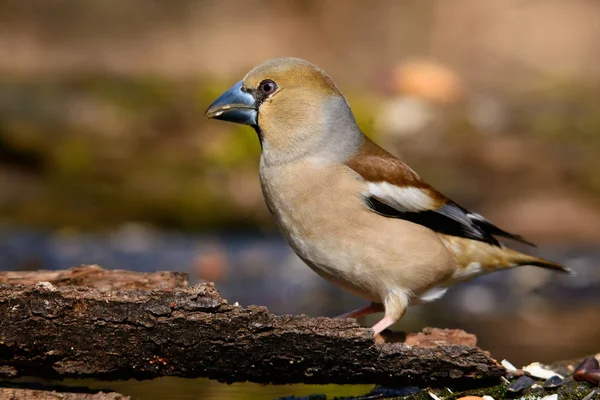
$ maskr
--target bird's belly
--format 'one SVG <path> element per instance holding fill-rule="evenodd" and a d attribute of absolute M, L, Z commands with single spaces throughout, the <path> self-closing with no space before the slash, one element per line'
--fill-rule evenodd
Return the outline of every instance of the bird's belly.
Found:
<path fill-rule="evenodd" d="M 383 284 L 377 276 L 369 272 L 371 266 L 364 259 L 358 251 L 353 251 L 345 240 L 328 240 L 317 234 L 320 239 L 315 240 L 311 234 L 306 234 L 307 230 L 288 227 L 287 229 L 282 229 L 289 244 L 295 252 L 310 268 L 327 281 L 357 296 L 373 302 L 382 302 L 382 288 Z"/>
<path fill-rule="evenodd" d="M 300 208 L 288 213 L 284 210 L 279 210 L 279 225 L 286 239 L 294 251 L 309 267 L 326 280 L 357 296 L 373 302 L 382 303 L 390 291 L 400 290 L 415 298 L 447 279 L 454 269 L 454 265 L 442 244 L 437 247 L 435 241 L 424 240 L 420 243 L 414 243 L 419 238 L 408 231 L 397 228 L 406 222 L 392 219 L 382 218 L 377 226 L 365 226 L 363 216 L 359 213 L 355 213 L 349 219 L 341 206 L 341 213 L 334 218 L 321 219 L 310 210 L 304 210 Z M 299 214 L 304 214 L 304 218 L 298 218 Z"/>
<path fill-rule="evenodd" d="M 316 174 L 311 179 L 293 180 L 287 175 L 285 180 L 276 179 L 283 173 L 260 176 L 266 202 L 284 236 L 297 255 L 323 278 L 358 296 L 374 302 L 382 302 L 390 292 L 400 290 L 411 296 L 421 294 L 451 276 L 455 267 L 453 259 L 435 233 L 418 225 L 406 221 L 378 216 L 367 208 L 362 198 L 355 194 L 362 192 L 360 187 L 347 189 L 334 179 L 326 180 Z M 321 186 L 315 190 L 314 185 Z"/>
<path fill-rule="evenodd" d="M 381 283 L 378 278 L 369 272 L 369 263 L 361 256 L 362 250 L 369 247 L 368 243 L 360 243 L 357 239 L 361 236 L 354 222 L 344 214 L 343 206 L 333 204 L 332 199 L 324 199 L 302 198 L 302 194 L 298 193 L 288 196 L 279 196 L 275 199 L 271 196 L 269 191 L 263 189 L 265 193 L 265 200 L 287 242 L 297 255 L 312 269 L 324 279 L 348 291 L 353 294 L 371 301 L 381 302 Z"/>

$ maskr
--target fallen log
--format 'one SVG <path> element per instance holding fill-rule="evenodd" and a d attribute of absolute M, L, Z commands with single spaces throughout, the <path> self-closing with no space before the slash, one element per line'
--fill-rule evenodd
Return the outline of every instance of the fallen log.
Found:
<path fill-rule="evenodd" d="M 11 400 L 91 400 L 127 400 L 131 398 L 114 392 L 108 393 L 98 392 L 100 393 L 84 393 L 62 392 L 43 390 L 38 390 L 14 388 L 0 388 L 0 399 Z"/>
<path fill-rule="evenodd" d="M 34 285 L 39 282 L 48 282 L 56 286 L 82 286 L 91 287 L 103 290 L 133 289 L 146 290 L 157 288 L 183 288 L 188 287 L 188 277 L 187 273 L 162 271 L 151 273 L 145 273 L 122 270 L 106 270 L 97 265 L 83 265 L 65 270 L 18 271 L 0 272 L 0 283 Z"/>
<path fill-rule="evenodd" d="M 161 376 L 206 377 L 225 382 L 247 381 L 278 384 L 299 383 L 364 383 L 400 386 L 410 385 L 429 386 L 480 386 L 497 382 L 505 372 L 488 354 L 475 346 L 475 338 L 461 331 L 430 329 L 406 337 L 404 343 L 375 344 L 370 329 L 361 328 L 354 320 L 272 315 L 265 307 L 231 305 L 222 299 L 212 284 L 202 284 L 189 288 L 142 290 L 102 290 L 86 287 L 61 287 L 45 282 L 33 286 L 0 284 L 0 377 L 35 376 L 49 378 L 148 379 Z"/>

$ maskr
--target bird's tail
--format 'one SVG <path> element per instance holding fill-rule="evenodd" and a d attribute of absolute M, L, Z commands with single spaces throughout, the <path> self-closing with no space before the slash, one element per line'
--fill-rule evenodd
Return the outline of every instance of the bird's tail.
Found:
<path fill-rule="evenodd" d="M 571 269 L 561 264 L 538 257 L 525 254 L 509 248 L 491 245 L 487 243 L 452 236 L 440 235 L 447 248 L 453 255 L 459 267 L 455 274 L 455 278 L 459 280 L 466 280 L 470 279 L 474 276 L 484 273 L 521 266 L 529 265 L 536 266 L 555 271 L 568 274 L 574 273 Z"/>
<path fill-rule="evenodd" d="M 566 274 L 574 274 L 573 270 L 561 264 L 538 257 L 528 255 L 514 251 L 515 255 L 512 260 L 515 266 L 525 266 L 527 265 L 536 266 Z"/>

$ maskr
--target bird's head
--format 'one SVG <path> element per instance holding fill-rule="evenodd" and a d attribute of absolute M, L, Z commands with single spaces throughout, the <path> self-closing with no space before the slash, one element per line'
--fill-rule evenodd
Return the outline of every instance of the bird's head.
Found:
<path fill-rule="evenodd" d="M 331 151 L 345 133 L 356 136 L 355 131 L 360 133 L 347 101 L 331 78 L 322 70 L 309 62 L 295 58 L 281 58 L 268 61 L 255 67 L 241 80 L 212 103 L 206 112 L 207 117 L 253 126 L 258 133 L 263 146 L 263 156 L 269 151 L 271 158 L 283 161 L 307 154 L 313 154 L 322 150 Z"/>

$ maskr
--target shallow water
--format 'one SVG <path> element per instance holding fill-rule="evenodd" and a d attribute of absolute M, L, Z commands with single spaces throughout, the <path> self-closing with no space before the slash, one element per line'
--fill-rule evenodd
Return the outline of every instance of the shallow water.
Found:
<path fill-rule="evenodd" d="M 99 381 L 87 379 L 83 380 L 68 379 L 61 382 L 57 381 L 44 381 L 33 379 L 21 379 L 20 382 L 34 382 L 49 385 L 76 387 L 86 387 L 94 390 L 113 391 L 126 395 L 131 396 L 132 400 L 162 399 L 171 400 L 198 400 L 203 399 L 226 400 L 252 400 L 275 399 L 293 396 L 303 397 L 313 394 L 325 394 L 328 398 L 363 395 L 371 391 L 374 385 L 304 385 L 300 384 L 290 385 L 262 385 L 250 383 L 244 383 L 224 384 L 206 379 L 189 379 L 170 377 L 165 377 L 149 381 Z"/>

